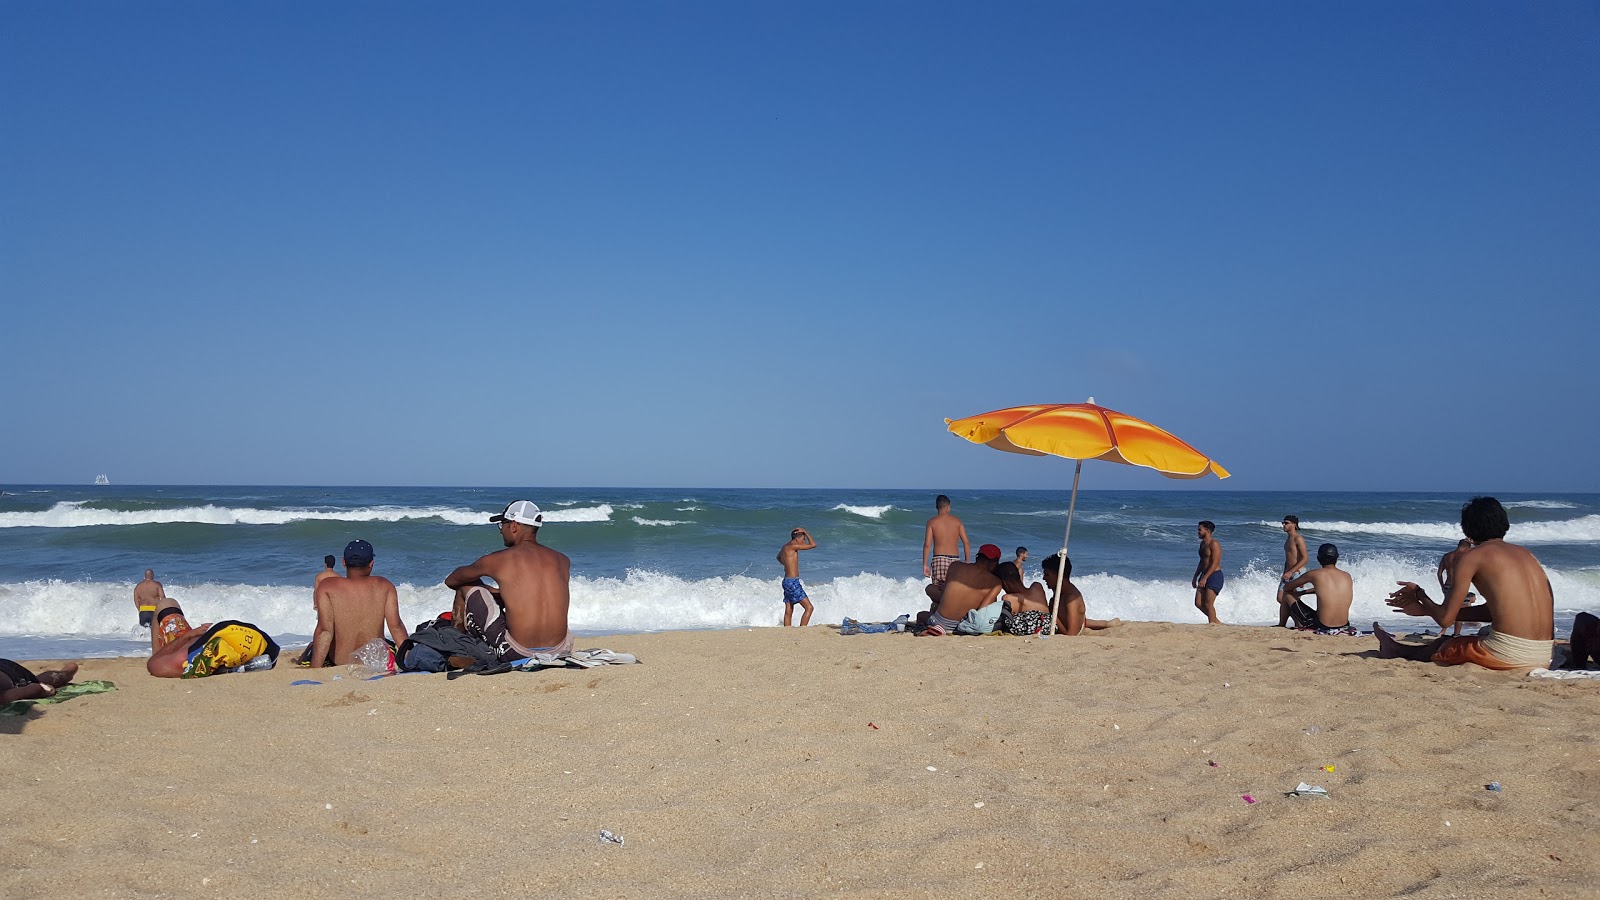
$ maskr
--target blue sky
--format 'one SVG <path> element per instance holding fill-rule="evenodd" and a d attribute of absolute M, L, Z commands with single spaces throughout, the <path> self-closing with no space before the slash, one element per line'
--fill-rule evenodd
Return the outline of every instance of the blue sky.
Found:
<path fill-rule="evenodd" d="M 1600 15 L 1592 3 L 449 3 L 12 2 L 0 6 L 0 371 L 4 389 L 0 482 L 232 483 L 1049 488 L 1070 482 L 1071 464 L 997 454 L 945 434 L 942 421 L 1019 403 L 1096 400 L 1166 426 L 1233 470 L 1230 489 L 1598 490 L 1595 345 L 1600 312 Z M 1091 464 L 1086 487 L 1178 487 L 1148 472 Z"/>

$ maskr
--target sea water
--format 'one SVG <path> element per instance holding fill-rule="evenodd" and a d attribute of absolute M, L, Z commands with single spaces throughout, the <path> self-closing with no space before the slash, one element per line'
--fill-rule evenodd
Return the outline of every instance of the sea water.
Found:
<path fill-rule="evenodd" d="M 781 569 L 774 557 L 794 527 L 806 526 L 820 546 L 800 554 L 801 573 L 816 608 L 814 622 L 885 621 L 925 607 L 921 564 L 922 535 L 937 491 L 722 489 L 6 486 L 0 500 L 0 657 L 49 658 L 144 654 L 149 646 L 131 599 L 134 585 L 149 567 L 195 623 L 233 617 L 255 623 L 286 644 L 306 640 L 315 624 L 310 585 L 324 558 L 357 537 L 375 545 L 377 573 L 396 582 L 404 621 L 413 625 L 451 607 L 443 579 L 452 569 L 503 546 L 487 518 L 513 499 L 534 499 L 546 512 L 540 540 L 572 558 L 572 627 L 581 634 L 770 626 L 781 623 Z M 1091 617 L 1197 623 L 1204 619 L 1192 605 L 1198 519 L 1215 521 L 1228 580 L 1216 607 L 1224 622 L 1269 625 L 1278 621 L 1274 593 L 1282 558 L 1282 515 L 1298 514 L 1311 554 L 1323 541 L 1337 544 L 1357 589 L 1351 620 L 1430 628 L 1428 620 L 1397 618 L 1383 601 L 1399 580 L 1436 588 L 1436 561 L 1461 537 L 1457 523 L 1464 494 L 1235 492 L 1212 490 L 1081 492 L 1069 542 L 1075 577 Z M 1513 519 L 1509 540 L 1528 546 L 1545 564 L 1555 590 L 1558 629 L 1566 630 L 1575 610 L 1600 610 L 1600 494 L 1499 495 Z M 998 544 L 1008 560 L 1019 545 L 1030 549 L 1027 578 L 1040 579 L 1039 560 L 1062 547 L 1069 498 L 1066 491 L 947 491 L 973 542 Z"/>

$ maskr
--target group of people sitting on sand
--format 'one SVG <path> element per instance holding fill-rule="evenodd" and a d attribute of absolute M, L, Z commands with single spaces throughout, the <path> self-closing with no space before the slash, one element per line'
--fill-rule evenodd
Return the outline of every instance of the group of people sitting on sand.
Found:
<path fill-rule="evenodd" d="M 540 655 L 562 656 L 572 652 L 573 640 L 567 625 L 570 600 L 570 559 L 537 541 L 543 514 L 533 502 L 519 499 L 488 520 L 498 527 L 504 548 L 451 571 L 444 583 L 456 592 L 453 608 L 411 634 L 400 617 L 397 588 L 387 579 L 373 573 L 377 553 L 367 540 L 353 540 L 343 549 L 344 576 L 339 576 L 330 555 L 313 582 L 317 618 L 312 640 L 301 657 L 301 663 L 315 667 L 353 664 L 360 649 L 387 633 L 390 651 L 417 648 L 418 665 L 437 671 L 451 665 L 512 662 Z M 246 667 L 263 655 L 275 663 L 278 646 L 256 626 L 234 620 L 190 626 L 177 602 L 168 597 L 150 569 L 133 593 L 142 624 L 151 628 L 151 654 L 146 670 L 157 677 L 193 677 Z"/>
<path fill-rule="evenodd" d="M 999 632 L 1016 635 L 1033 635 L 1047 630 L 1073 637 L 1088 629 L 1104 629 L 1122 625 L 1121 619 L 1099 620 L 1087 618 L 1083 594 L 1071 581 L 1072 560 L 1060 552 L 1042 560 L 1043 581 L 1025 585 L 1022 568 L 1027 559 L 1027 548 L 1018 546 L 1015 561 L 1001 562 L 1001 549 L 992 543 L 979 546 L 972 562 L 963 561 L 971 546 L 963 522 L 950 512 L 951 500 L 942 494 L 935 499 L 936 515 L 926 523 L 923 553 L 923 575 L 931 580 L 925 591 L 931 605 L 927 611 L 918 614 L 914 631 L 921 636 L 940 636 L 953 633 L 976 634 Z M 1052 606 L 1056 611 L 1053 630 L 1049 628 Z"/>

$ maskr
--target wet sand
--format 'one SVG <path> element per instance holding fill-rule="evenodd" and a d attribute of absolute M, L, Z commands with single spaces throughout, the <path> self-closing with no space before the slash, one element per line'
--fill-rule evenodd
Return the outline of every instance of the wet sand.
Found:
<path fill-rule="evenodd" d="M 149 678 L 141 660 L 86 660 L 79 679 L 112 679 L 120 689 L 0 719 L 8 807 L 0 849 L 0 895 L 10 898 L 109 897 L 667 896 L 1062 897 L 1594 897 L 1600 889 L 1599 682 L 1554 682 L 1375 658 L 1373 638 L 1314 637 L 1276 629 L 1136 623 L 1081 639 L 843 637 L 825 627 L 631 635 L 580 642 L 638 654 L 644 665 L 482 676 L 409 675 L 368 682 L 292 667 L 185 682 Z M 1301 780 L 1328 789 L 1326 799 L 1285 797 Z M 599 842 L 602 828 L 624 837 L 621 846 Z"/>

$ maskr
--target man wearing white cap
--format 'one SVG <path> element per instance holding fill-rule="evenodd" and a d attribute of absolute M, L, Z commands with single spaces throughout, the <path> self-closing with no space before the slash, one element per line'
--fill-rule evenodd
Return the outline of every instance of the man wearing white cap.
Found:
<path fill-rule="evenodd" d="M 456 590 L 454 619 L 458 627 L 488 643 L 502 661 L 522 659 L 539 653 L 570 654 L 574 642 L 568 630 L 570 561 L 566 555 L 537 543 L 543 515 L 533 501 L 521 500 L 510 503 L 501 514 L 491 516 L 489 521 L 498 525 L 506 549 L 492 553 L 455 570 L 445 579 L 446 586 Z M 492 579 L 498 589 L 485 585 L 484 578 Z"/>

